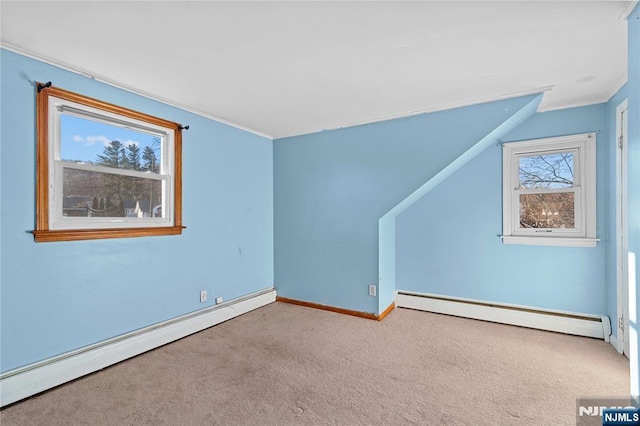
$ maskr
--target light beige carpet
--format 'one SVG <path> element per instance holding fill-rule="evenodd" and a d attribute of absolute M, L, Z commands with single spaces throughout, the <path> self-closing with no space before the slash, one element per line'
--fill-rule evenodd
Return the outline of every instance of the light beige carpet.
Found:
<path fill-rule="evenodd" d="M 426 425 L 574 425 L 577 396 L 625 396 L 629 388 L 629 362 L 603 341 L 396 308 L 382 323 L 278 302 L 1 410 L 1 425 Z"/>

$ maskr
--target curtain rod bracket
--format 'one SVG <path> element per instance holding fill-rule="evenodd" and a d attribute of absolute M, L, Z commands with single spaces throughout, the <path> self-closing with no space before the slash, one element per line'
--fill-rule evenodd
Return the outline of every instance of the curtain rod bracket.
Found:
<path fill-rule="evenodd" d="M 182 130 L 189 130 L 189 127 L 191 126 L 187 125 L 185 126 L 179 125 L 179 129 Z"/>
<path fill-rule="evenodd" d="M 39 94 L 44 88 L 46 88 L 51 87 L 52 85 L 51 81 L 49 81 L 43 84 L 41 83 L 37 83 L 37 90 Z"/>

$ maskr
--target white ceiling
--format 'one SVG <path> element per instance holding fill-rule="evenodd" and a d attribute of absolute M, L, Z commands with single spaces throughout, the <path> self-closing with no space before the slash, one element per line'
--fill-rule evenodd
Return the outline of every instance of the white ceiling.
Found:
<path fill-rule="evenodd" d="M 626 16 L 633 2 L 622 1 L 402 2 L 210 2 L 165 1 L 113 2 L 92 1 L 76 2 L 0 2 L 2 45 L 77 70 L 121 86 L 274 138 L 312 132 L 534 92 L 553 86 L 544 96 L 542 110 L 604 102 L 626 81 L 627 67 Z"/>

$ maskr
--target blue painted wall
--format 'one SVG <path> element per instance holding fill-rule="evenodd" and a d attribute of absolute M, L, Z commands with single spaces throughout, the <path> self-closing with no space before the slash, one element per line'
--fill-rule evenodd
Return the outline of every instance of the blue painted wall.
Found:
<path fill-rule="evenodd" d="M 379 221 L 379 294 L 378 301 L 380 313 L 394 300 L 396 289 L 396 218 L 402 213 L 426 196 L 435 188 L 487 149 L 498 144 L 507 134 L 535 115 L 543 95 L 540 94 L 519 110 L 512 111 L 512 115 L 488 134 L 479 140 L 470 148 L 430 179 L 424 184 L 383 216 Z"/>
<path fill-rule="evenodd" d="M 629 251 L 636 256 L 636 264 L 640 253 L 640 196 L 640 144 L 640 7 L 636 6 L 628 18 L 628 80 L 627 85 L 629 108 L 628 136 L 629 150 Z M 638 337 L 639 328 L 637 314 L 638 305 L 640 305 L 640 291 L 638 291 L 638 279 L 636 275 L 635 288 L 630 288 L 630 338 L 631 394 L 640 398 L 640 371 L 639 367 L 640 341 Z M 633 299 L 634 292 L 636 297 Z"/>
<path fill-rule="evenodd" d="M 4 50 L 0 50 L 1 72 L 1 218 L 1 372 L 9 370 L 209 306 L 218 295 L 228 300 L 273 286 L 273 164 L 271 140 L 150 100 L 93 80 Z M 35 99 L 33 82 L 53 81 L 56 86 L 191 126 L 183 135 L 183 222 L 187 228 L 181 236 L 52 243 L 35 243 L 31 234 L 35 221 Z M 210 302 L 199 303 L 200 289 L 208 289 Z"/>
<path fill-rule="evenodd" d="M 509 100 L 300 136 L 274 140 L 275 275 L 276 287 L 280 296 L 366 312 L 378 313 L 377 299 L 367 295 L 367 285 L 378 283 L 378 219 L 536 96 L 528 96 Z"/>
<path fill-rule="evenodd" d="M 583 248 L 517 245 L 504 245 L 498 235 L 502 234 L 502 148 L 494 144 L 398 217 L 396 226 L 397 262 L 397 288 L 403 290 L 595 314 L 605 314 L 605 271 L 606 242 L 600 242 L 596 248 Z M 604 104 L 592 106 L 537 114 L 503 138 L 504 142 L 591 132 L 597 132 L 597 236 L 607 241 L 606 182 L 608 165 L 606 108 Z"/>

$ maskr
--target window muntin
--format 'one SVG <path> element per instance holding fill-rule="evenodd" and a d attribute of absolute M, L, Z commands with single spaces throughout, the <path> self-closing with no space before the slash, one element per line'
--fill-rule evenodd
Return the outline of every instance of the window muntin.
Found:
<path fill-rule="evenodd" d="M 181 234 L 181 125 L 49 86 L 38 93 L 38 195 L 36 241 L 51 241 L 155 235 L 172 235 Z"/>
<path fill-rule="evenodd" d="M 503 239 L 504 243 L 567 245 L 595 245 L 595 133 L 509 143 L 504 144 L 503 171 Z"/>

